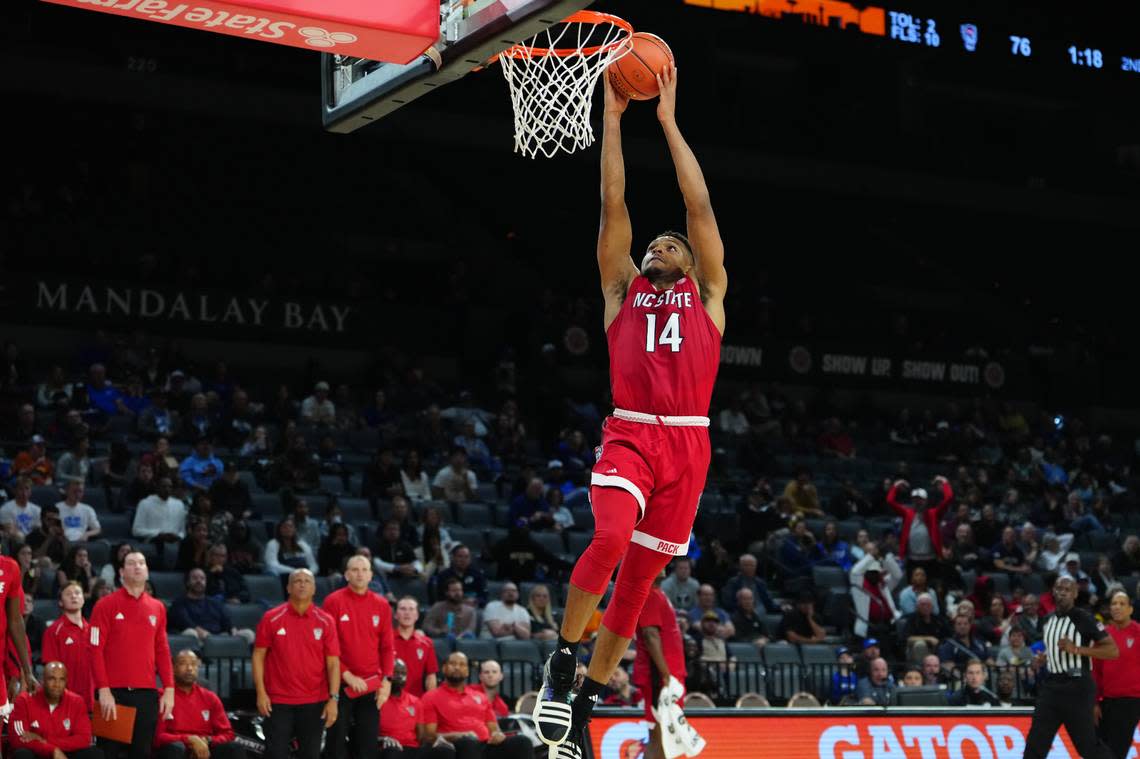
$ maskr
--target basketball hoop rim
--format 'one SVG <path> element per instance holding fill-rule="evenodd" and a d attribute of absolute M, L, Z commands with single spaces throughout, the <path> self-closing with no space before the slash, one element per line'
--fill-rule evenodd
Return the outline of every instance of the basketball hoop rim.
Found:
<path fill-rule="evenodd" d="M 581 10 L 564 19 L 559 23 L 602 24 L 610 24 L 623 30 L 626 33 L 608 44 L 582 48 L 549 48 L 529 46 L 523 43 L 517 44 L 502 52 L 501 56 L 517 59 L 527 59 L 551 56 L 564 57 L 579 55 L 592 56 L 600 52 L 607 52 L 626 44 L 633 34 L 633 27 L 629 22 L 615 15 L 597 11 Z"/>

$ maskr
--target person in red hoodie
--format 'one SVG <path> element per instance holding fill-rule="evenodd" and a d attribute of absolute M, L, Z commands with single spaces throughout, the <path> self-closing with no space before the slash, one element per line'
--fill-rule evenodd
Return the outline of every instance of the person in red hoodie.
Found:
<path fill-rule="evenodd" d="M 1097 690 L 1097 701 L 1094 712 L 1098 735 L 1109 748 L 1115 759 L 1125 759 L 1133 745 L 1134 732 L 1140 719 L 1140 624 L 1131 619 L 1133 608 L 1127 592 L 1121 589 L 1113 592 L 1110 598 L 1110 624 L 1106 625 L 1107 632 L 1115 640 L 1120 653 L 1119 658 L 1114 660 L 1093 659 L 1093 673 Z"/>
<path fill-rule="evenodd" d="M 102 753 L 92 746 L 92 728 L 85 701 L 77 694 L 67 689 L 67 669 L 61 662 L 49 661 L 44 667 L 42 688 L 34 693 L 21 693 L 15 700 L 9 723 L 10 740 L 13 751 L 11 759 L 33 759 L 39 757 L 58 759 L 63 755 L 68 759 L 101 759 Z"/>
<path fill-rule="evenodd" d="M 46 629 L 42 643 L 42 661 L 61 661 L 67 668 L 70 690 L 83 697 L 89 711 L 94 709 L 94 684 L 92 666 L 91 625 L 82 615 L 85 598 L 84 591 L 80 583 L 72 581 L 60 590 L 59 604 L 63 614 Z"/>
<path fill-rule="evenodd" d="M 160 720 L 156 734 L 154 759 L 228 759 L 245 759 L 244 747 L 235 742 L 235 735 L 223 705 L 217 695 L 197 684 L 200 662 L 194 651 L 184 650 L 177 654 L 174 664 L 175 692 L 174 707 L 169 717 Z"/>
<path fill-rule="evenodd" d="M 904 480 L 895 481 L 885 496 L 888 505 L 903 521 L 899 537 L 899 556 L 905 560 L 909 572 L 916 566 L 922 566 L 932 580 L 941 579 L 942 544 L 940 522 L 953 498 L 953 492 L 947 478 L 937 475 L 932 483 L 940 492 L 937 504 L 931 509 L 926 489 L 918 488 L 911 490 L 908 482 Z M 900 496 L 904 489 L 910 493 L 911 505 L 905 505 L 900 502 Z"/>

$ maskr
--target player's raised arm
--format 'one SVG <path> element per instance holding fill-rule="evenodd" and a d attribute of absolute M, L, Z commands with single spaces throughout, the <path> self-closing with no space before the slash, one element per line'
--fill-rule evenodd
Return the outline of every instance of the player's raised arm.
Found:
<path fill-rule="evenodd" d="M 614 89 L 607 76 L 603 76 L 605 92 L 605 106 L 601 169 L 601 218 L 597 253 L 602 287 L 605 300 L 605 324 L 607 328 L 616 316 L 631 282 L 638 274 L 631 258 L 632 230 L 625 198 L 625 171 L 621 140 L 621 118 L 629 100 Z"/>
<path fill-rule="evenodd" d="M 657 114 L 664 131 L 675 166 L 678 182 L 687 210 L 687 233 L 694 248 L 695 266 L 703 300 L 714 319 L 723 331 L 723 311 L 722 302 L 727 286 L 727 274 L 724 267 L 724 249 L 711 203 L 710 196 L 699 162 L 680 132 L 675 119 L 677 72 L 675 64 L 670 64 L 657 76 L 660 92 Z"/>

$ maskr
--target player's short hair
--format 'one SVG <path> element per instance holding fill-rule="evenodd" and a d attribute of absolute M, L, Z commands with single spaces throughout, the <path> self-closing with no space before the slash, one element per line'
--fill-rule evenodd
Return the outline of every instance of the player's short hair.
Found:
<path fill-rule="evenodd" d="M 670 230 L 666 230 L 656 235 L 653 239 L 656 240 L 665 237 L 672 237 L 682 242 L 695 262 L 695 251 L 688 237 L 680 232 Z"/>

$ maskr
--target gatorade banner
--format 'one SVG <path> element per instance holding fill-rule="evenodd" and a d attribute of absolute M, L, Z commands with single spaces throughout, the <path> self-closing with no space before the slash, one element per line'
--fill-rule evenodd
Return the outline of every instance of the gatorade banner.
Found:
<path fill-rule="evenodd" d="M 739 759 L 743 757 L 769 757 L 787 759 L 1022 759 L 1031 716 L 1023 710 L 1013 713 L 1005 710 L 973 709 L 906 715 L 850 713 L 842 709 L 814 710 L 802 716 L 790 716 L 780 708 L 771 716 L 689 716 L 690 721 L 708 742 L 699 759 Z M 641 759 L 649 723 L 638 713 L 629 717 L 595 716 L 589 726 L 594 759 Z M 1063 728 L 1056 738 L 1047 759 L 1080 759 Z M 1135 746 L 1128 756 L 1135 759 L 1137 752 Z M 727 715 L 739 714 L 725 709 Z"/>

